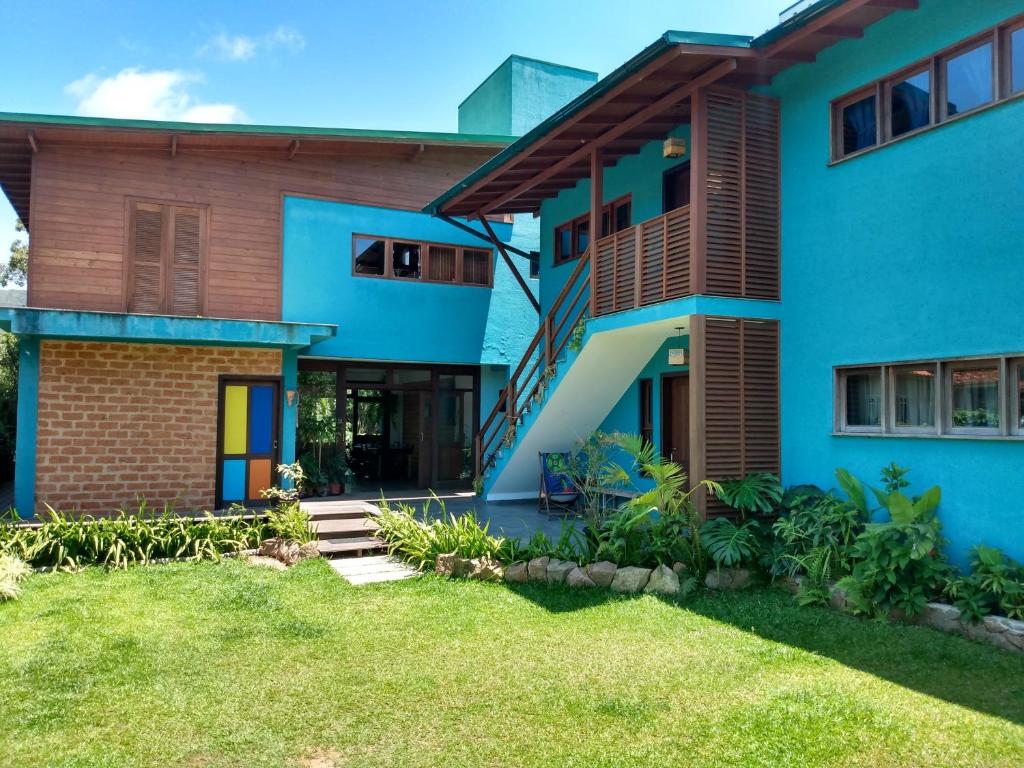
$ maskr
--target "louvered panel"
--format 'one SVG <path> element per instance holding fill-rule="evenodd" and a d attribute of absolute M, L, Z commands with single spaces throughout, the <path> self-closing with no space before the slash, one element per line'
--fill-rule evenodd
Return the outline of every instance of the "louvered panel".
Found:
<path fill-rule="evenodd" d="M 747 320 L 743 322 L 743 370 L 744 474 L 752 472 L 771 472 L 777 475 L 780 470 L 779 412 L 778 329 L 778 323 Z"/>
<path fill-rule="evenodd" d="M 754 94 L 746 94 L 744 134 L 745 146 L 744 170 L 744 193 L 745 197 L 744 228 L 745 263 L 744 267 L 745 295 L 754 298 L 776 299 L 779 295 L 779 113 L 777 100 Z"/>
<path fill-rule="evenodd" d="M 173 249 L 172 262 L 173 266 L 170 314 L 192 316 L 202 314 L 200 270 L 201 266 L 202 237 L 200 211 L 192 209 L 173 209 Z"/>
<path fill-rule="evenodd" d="M 664 220 L 659 217 L 641 224 L 642 269 L 641 302 L 646 305 L 659 302 L 664 300 L 665 253 L 664 248 Z"/>
<path fill-rule="evenodd" d="M 610 238 L 614 241 L 614 248 L 615 270 L 614 301 L 616 311 L 631 309 L 635 306 L 635 290 L 636 266 L 635 229 L 631 227 L 617 233 Z"/>
<path fill-rule="evenodd" d="M 490 273 L 491 251 L 487 250 L 464 248 L 463 253 L 463 282 L 468 284 L 481 285 L 490 285 Z"/>
<path fill-rule="evenodd" d="M 690 257 L 690 209 L 688 205 L 665 214 L 665 272 L 665 285 L 666 299 L 677 298 L 691 294 Z"/>
<path fill-rule="evenodd" d="M 428 279 L 443 282 L 456 282 L 456 257 L 457 249 L 449 246 L 430 245 L 428 249 Z"/>
<path fill-rule="evenodd" d="M 162 312 L 163 277 L 162 254 L 162 246 L 164 234 L 164 217 L 160 206 L 137 203 L 131 207 L 133 239 L 131 258 L 132 283 L 128 311 L 133 313 L 156 314 Z"/>
<path fill-rule="evenodd" d="M 741 367 L 740 354 L 740 326 L 738 321 L 709 318 L 706 324 L 705 347 L 705 470 L 708 477 L 717 479 L 738 474 L 741 468 L 739 450 L 739 444 L 742 422 L 739 408 Z"/>
<path fill-rule="evenodd" d="M 596 285 L 595 306 L 597 315 L 609 314 L 614 311 L 614 238 L 603 238 L 594 244 L 595 252 L 594 267 L 596 271 Z"/>
<path fill-rule="evenodd" d="M 743 136 L 742 132 L 743 94 L 738 91 L 712 90 L 707 93 L 707 174 L 704 180 L 707 200 L 706 251 L 707 291 L 715 295 L 738 296 L 742 294 L 742 251 L 741 202 L 742 188 L 741 171 Z"/>

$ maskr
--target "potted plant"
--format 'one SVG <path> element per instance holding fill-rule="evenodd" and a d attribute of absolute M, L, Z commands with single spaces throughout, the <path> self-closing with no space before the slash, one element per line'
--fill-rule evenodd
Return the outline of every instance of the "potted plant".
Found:
<path fill-rule="evenodd" d="M 331 495 L 339 495 L 344 493 L 347 485 L 354 483 L 355 476 L 349 467 L 344 454 L 339 452 L 333 454 L 327 459 L 325 469 L 329 485 L 329 490 Z"/>
<path fill-rule="evenodd" d="M 316 458 L 311 452 L 307 452 L 300 458 L 299 462 L 305 476 L 306 481 L 303 488 L 307 495 L 314 493 L 321 496 L 326 496 L 328 491 L 328 478 L 317 462 Z"/>

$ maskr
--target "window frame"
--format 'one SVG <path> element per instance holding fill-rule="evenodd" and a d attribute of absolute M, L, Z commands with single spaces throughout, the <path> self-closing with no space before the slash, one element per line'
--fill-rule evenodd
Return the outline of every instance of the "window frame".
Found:
<path fill-rule="evenodd" d="M 922 363 L 895 364 L 886 366 L 888 379 L 886 383 L 889 394 L 888 401 L 889 407 L 886 415 L 888 419 L 888 426 L 893 434 L 936 434 L 942 422 L 942 395 L 944 388 L 941 383 L 940 367 L 938 362 L 929 361 Z M 897 400 L 895 388 L 895 379 L 898 372 L 911 369 L 920 369 L 926 367 L 931 367 L 933 374 L 934 392 L 932 414 L 933 426 L 898 426 L 896 416 Z"/>
<path fill-rule="evenodd" d="M 1013 32 L 1024 28 L 1024 14 L 1018 14 L 918 60 L 912 62 L 900 69 L 850 91 L 831 101 L 829 107 L 830 128 L 829 165 L 836 164 L 955 121 L 1019 98 L 1024 98 L 1024 87 L 1014 93 L 1012 86 L 1013 52 L 1010 37 Z M 947 114 L 948 103 L 946 69 L 946 62 L 985 44 L 992 44 L 992 99 L 969 110 L 951 115 Z M 927 69 L 930 75 L 930 117 L 928 125 L 895 136 L 891 136 L 891 87 L 911 74 L 918 73 Z M 876 141 L 873 145 L 848 153 L 843 153 L 842 109 L 874 93 L 875 98 Z"/>
<path fill-rule="evenodd" d="M 1007 393 L 1009 398 L 1008 409 L 1009 418 L 1007 424 L 1009 430 L 1012 435 L 1024 437 L 1024 428 L 1021 424 L 1021 420 L 1024 414 L 1018 389 L 1019 383 L 1024 376 L 1024 358 L 1011 358 L 1008 362 L 1008 376 Z"/>
<path fill-rule="evenodd" d="M 485 246 L 465 245 L 398 236 L 394 237 L 360 232 L 353 232 L 350 239 L 351 250 L 350 263 L 350 272 L 353 277 L 361 279 L 379 279 L 392 280 L 403 283 L 420 283 L 477 288 L 493 288 L 495 267 L 494 250 Z M 356 270 L 356 242 L 359 238 L 384 242 L 384 274 L 375 274 L 361 273 Z M 402 277 L 394 274 L 393 265 L 393 248 L 395 243 L 405 243 L 418 246 L 420 250 L 420 277 Z M 455 280 L 440 280 L 428 278 L 431 246 L 455 249 Z M 464 254 L 465 250 L 487 252 L 488 278 L 486 283 L 466 282 L 464 278 Z"/>
<path fill-rule="evenodd" d="M 955 360 L 945 363 L 943 374 L 943 388 L 945 393 L 942 404 L 945 432 L 951 435 L 973 435 L 996 436 L 1002 434 L 1006 426 L 1006 412 L 1004 392 L 1007 383 L 1004 362 L 998 358 L 982 358 L 978 359 Z M 994 367 L 997 372 L 997 398 L 999 427 L 959 427 L 953 425 L 952 378 L 953 370 L 990 369 Z"/>
<path fill-rule="evenodd" d="M 648 377 L 638 378 L 638 432 L 643 439 L 654 445 L 654 380 Z"/>
<path fill-rule="evenodd" d="M 586 225 L 588 229 L 588 247 L 595 239 L 589 231 L 590 215 L 589 212 L 576 216 L 555 226 L 553 231 L 552 256 L 552 266 L 559 266 L 570 262 L 583 255 L 585 251 L 579 248 L 579 231 L 581 225 Z M 630 209 L 630 224 L 621 229 L 615 229 L 607 235 L 603 234 L 596 239 L 600 239 L 632 227 L 633 213 L 631 192 L 605 203 L 602 207 L 602 230 L 604 221 L 608 221 L 610 228 L 614 226 L 614 216 L 617 210 L 628 203 Z M 572 254 L 566 255 L 562 254 L 560 233 L 569 229 Z"/>
<path fill-rule="evenodd" d="M 886 371 L 883 365 L 863 365 L 861 366 L 848 366 L 836 369 L 836 381 L 835 385 L 838 389 L 836 423 L 840 432 L 851 434 L 878 434 L 883 433 L 886 424 L 887 402 L 887 389 L 885 385 Z M 846 381 L 848 375 L 868 373 L 873 372 L 879 376 L 880 392 L 879 415 L 879 425 L 850 425 L 847 420 L 848 408 L 847 390 Z"/>

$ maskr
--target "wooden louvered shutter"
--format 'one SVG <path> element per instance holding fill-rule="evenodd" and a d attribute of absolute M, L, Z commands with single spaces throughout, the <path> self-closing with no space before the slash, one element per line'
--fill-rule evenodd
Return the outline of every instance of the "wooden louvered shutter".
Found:
<path fill-rule="evenodd" d="M 445 282 L 455 282 L 457 274 L 456 255 L 458 250 L 452 246 L 430 245 L 428 249 L 427 270 L 427 276 L 429 280 Z"/>
<path fill-rule="evenodd" d="M 130 277 L 128 311 L 133 313 L 156 314 L 162 312 L 162 299 L 164 291 L 164 271 L 163 246 L 166 223 L 163 206 L 141 203 L 133 203 L 130 209 L 131 214 Z"/>
<path fill-rule="evenodd" d="M 171 258 L 171 287 L 168 310 L 170 314 L 195 316 L 203 313 L 201 292 L 202 286 L 202 212 L 197 209 L 174 207 L 172 211 L 173 223 L 173 234 Z"/>
<path fill-rule="evenodd" d="M 478 249 L 464 248 L 462 252 L 463 268 L 462 283 L 476 285 L 488 285 L 490 281 L 490 273 L 491 251 Z"/>
<path fill-rule="evenodd" d="M 779 189 L 779 102 L 774 98 L 747 93 L 745 99 L 744 144 L 744 295 L 753 298 L 775 299 L 779 298 L 779 232 L 780 212 Z"/>
<path fill-rule="evenodd" d="M 741 219 L 742 191 L 741 166 L 742 144 L 742 91 L 710 90 L 706 96 L 707 134 L 705 192 L 707 197 L 706 208 L 706 287 L 709 294 L 727 296 L 742 296 L 742 223 Z"/>
<path fill-rule="evenodd" d="M 780 468 L 778 321 L 709 317 L 698 316 L 691 321 L 691 410 L 697 413 L 691 431 L 691 471 L 693 480 L 711 479 L 719 481 L 729 477 L 742 477 L 752 472 L 771 472 L 778 475 Z M 729 511 L 719 500 L 703 498 L 698 499 L 707 514 L 714 515 Z"/>

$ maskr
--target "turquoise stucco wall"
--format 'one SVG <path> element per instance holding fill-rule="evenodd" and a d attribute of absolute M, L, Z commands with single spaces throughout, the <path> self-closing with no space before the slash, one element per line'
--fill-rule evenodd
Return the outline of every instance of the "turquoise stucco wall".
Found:
<path fill-rule="evenodd" d="M 491 73 L 460 105 L 458 111 L 459 132 L 515 136 L 522 135 L 595 83 L 598 73 L 514 55 L 508 58 Z"/>
<path fill-rule="evenodd" d="M 680 374 L 689 372 L 689 366 L 669 366 L 668 361 L 668 350 L 680 348 L 689 349 L 689 335 L 669 337 L 640 372 L 635 381 L 609 413 L 599 429 L 607 433 L 617 432 L 636 433 L 640 432 L 639 415 L 639 379 L 651 379 L 653 383 L 653 399 L 652 418 L 654 423 L 653 444 L 660 450 L 662 442 L 662 376 L 668 374 Z"/>
<path fill-rule="evenodd" d="M 282 317 L 294 321 L 304 318 L 331 318 L 338 327 L 337 337 L 315 345 L 303 353 L 317 357 L 405 362 L 498 366 L 500 371 L 517 362 L 537 328 L 538 316 L 499 254 L 495 251 L 494 288 L 487 288 L 392 280 L 352 276 L 352 234 L 359 233 L 485 247 L 487 243 L 437 218 L 425 214 L 288 196 L 284 205 Z M 536 228 L 526 223 L 492 225 L 498 237 L 525 250 L 536 248 Z M 491 386 L 481 397 L 482 419 L 488 414 L 495 401 Z M 524 277 L 530 271 L 527 258 L 511 255 Z M 537 280 L 527 280 L 535 291 Z"/>
<path fill-rule="evenodd" d="M 663 172 L 688 160 L 689 154 L 681 158 L 667 159 L 662 156 L 663 141 L 652 141 L 642 147 L 638 153 L 622 158 L 613 166 L 604 168 L 603 185 L 604 202 L 609 202 L 627 194 L 632 194 L 632 223 L 636 224 L 662 214 Z M 576 266 L 575 261 L 553 266 L 554 229 L 569 220 L 587 212 L 590 204 L 590 181 L 585 179 L 542 203 L 540 219 L 540 299 L 543 311 L 547 312 Z M 686 137 L 689 153 L 689 125 L 675 128 L 669 135 Z"/>
<path fill-rule="evenodd" d="M 1024 443 L 945 438 L 832 437 L 832 367 L 839 364 L 887 362 L 920 358 L 1024 352 L 1024 315 L 1020 310 L 1024 273 L 1020 270 L 1024 191 L 1024 101 L 1014 101 L 828 167 L 829 101 L 1024 10 L 1024 2 L 1006 0 L 966 3 L 955 0 L 922 0 L 919 11 L 896 14 L 867 29 L 863 39 L 843 42 L 819 54 L 817 63 L 795 67 L 777 78 L 771 90 L 782 99 L 782 421 L 784 481 L 834 485 L 833 470 L 840 465 L 876 484 L 880 467 L 893 460 L 911 469 L 912 492 L 938 483 L 944 492 L 940 511 L 953 558 L 962 564 L 970 547 L 981 542 L 999 546 L 1018 559 L 1024 558 Z"/>

